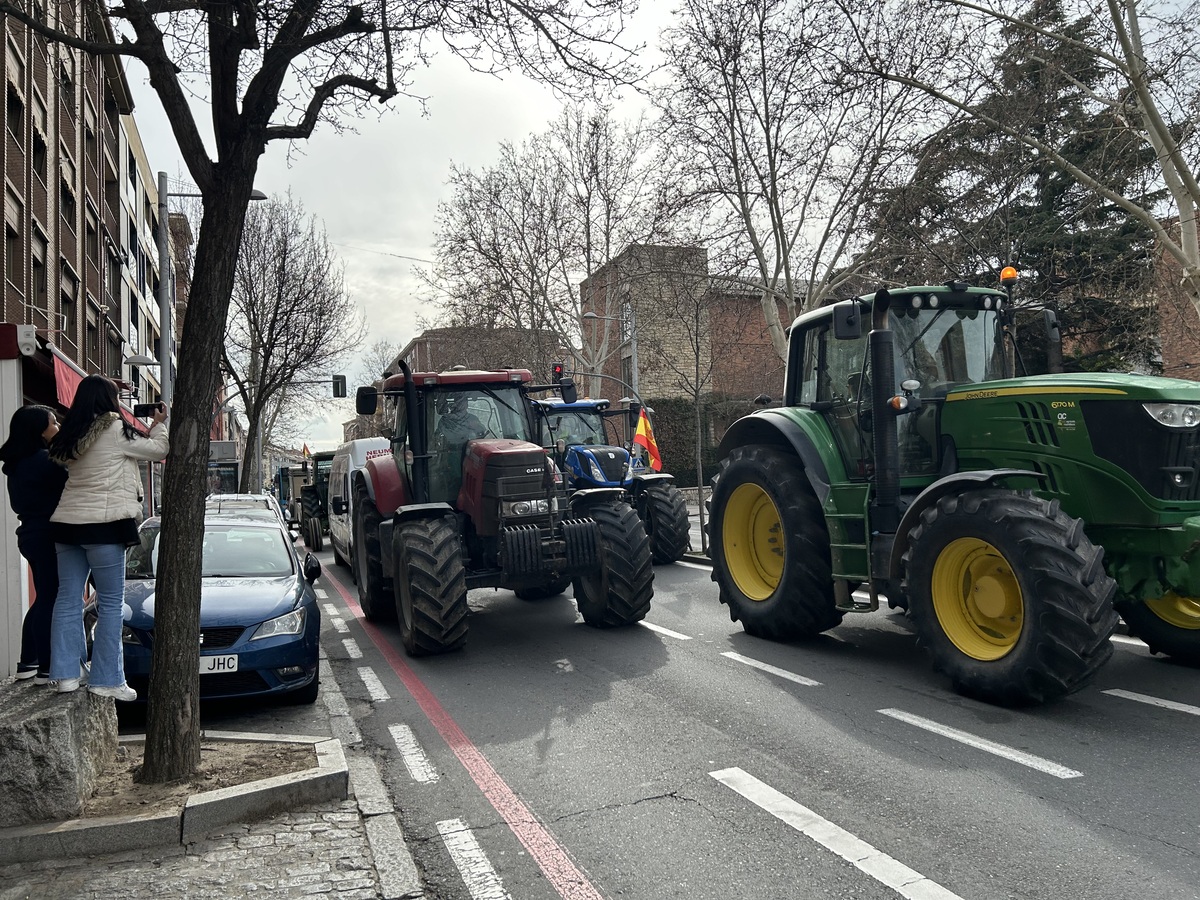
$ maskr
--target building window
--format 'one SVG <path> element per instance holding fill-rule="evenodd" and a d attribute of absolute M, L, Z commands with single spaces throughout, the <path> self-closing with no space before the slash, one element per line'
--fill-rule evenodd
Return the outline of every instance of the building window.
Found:
<path fill-rule="evenodd" d="M 99 372 L 99 336 L 98 311 L 89 308 L 87 319 L 86 344 L 87 368 L 92 372 Z"/>
<path fill-rule="evenodd" d="M 5 227 L 5 272 L 7 281 L 20 289 L 21 275 L 20 259 L 21 255 L 21 244 L 19 232 L 10 224 L 6 222 Z"/>
<path fill-rule="evenodd" d="M 60 184 L 60 207 L 62 216 L 67 222 L 72 232 L 76 232 L 76 204 L 75 197 L 70 184 L 64 178 Z"/>
<path fill-rule="evenodd" d="M 97 217 L 89 210 L 85 215 L 86 221 L 85 251 L 88 262 L 97 266 L 100 266 L 100 249 Z"/>
<path fill-rule="evenodd" d="M 121 378 L 121 366 L 122 362 L 121 347 L 121 339 L 120 335 L 110 329 L 107 333 L 107 373 L 110 377 L 117 378 Z"/>
<path fill-rule="evenodd" d="M 41 134 L 35 130 L 32 137 L 31 154 L 31 164 L 34 172 L 44 185 L 47 179 L 47 145 Z"/>
<path fill-rule="evenodd" d="M 31 275 L 31 302 L 37 308 L 47 313 L 49 312 L 48 299 L 48 280 L 46 268 L 47 240 L 35 231 L 32 236 L 30 251 Z"/>
<path fill-rule="evenodd" d="M 85 166 L 90 162 L 99 159 L 99 154 L 97 137 L 94 128 L 90 126 L 85 127 L 84 136 L 84 144 Z"/>
<path fill-rule="evenodd" d="M 25 116 L 24 104 L 17 89 L 10 83 L 7 89 L 7 107 L 6 114 L 8 128 L 19 144 L 23 141 Z"/>
<path fill-rule="evenodd" d="M 72 344 L 77 343 L 77 317 L 80 282 L 68 264 L 64 261 L 61 266 L 60 309 L 63 324 L 62 329 Z"/>

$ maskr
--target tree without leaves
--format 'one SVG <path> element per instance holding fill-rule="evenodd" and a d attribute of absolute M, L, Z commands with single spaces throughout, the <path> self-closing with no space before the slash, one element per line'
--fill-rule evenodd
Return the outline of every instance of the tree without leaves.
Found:
<path fill-rule="evenodd" d="M 337 128 L 341 120 L 406 91 L 408 77 L 438 43 L 479 71 L 519 70 L 555 80 L 565 88 L 600 77 L 631 78 L 631 53 L 616 44 L 628 0 L 469 0 L 464 1 L 384 0 L 370 8 L 342 0 L 275 0 L 214 4 L 197 0 L 138 0 L 87 4 L 88 26 L 77 34 L 73 15 L 61 31 L 8 0 L 0 0 L 0 12 L 51 40 L 89 53 L 133 57 L 145 66 L 171 126 L 188 172 L 204 198 L 193 280 L 179 354 L 179 377 L 173 401 L 170 454 L 164 471 L 162 548 L 163 572 L 156 585 L 157 615 L 142 781 L 159 782 L 188 777 L 199 765 L 199 622 L 201 547 L 195 537 L 202 529 L 211 416 L 219 384 L 221 348 L 243 224 L 259 161 L 269 142 L 306 139 L 319 124 Z M 208 147 L 188 101 L 190 92 L 202 93 L 211 116 L 212 146 Z M 107 19 L 115 20 L 120 39 L 114 41 Z"/>
<path fill-rule="evenodd" d="M 252 204 L 248 210 L 237 262 L 222 363 L 241 398 L 249 423 L 246 439 L 248 448 L 272 443 L 277 422 L 329 395 L 326 389 L 315 390 L 312 381 L 329 385 L 336 362 L 361 343 L 364 333 L 362 318 L 344 289 L 342 266 L 315 217 L 306 217 L 302 203 L 289 195 L 286 200 Z M 240 492 L 251 491 L 251 469 L 246 465 L 241 473 Z"/>

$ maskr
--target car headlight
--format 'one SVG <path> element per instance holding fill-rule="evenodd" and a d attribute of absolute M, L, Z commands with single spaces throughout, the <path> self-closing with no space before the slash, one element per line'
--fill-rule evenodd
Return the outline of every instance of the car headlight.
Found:
<path fill-rule="evenodd" d="M 299 634 L 303 631 L 306 619 L 306 610 L 303 606 L 282 616 L 264 622 L 259 625 L 250 639 L 251 641 L 272 637 Z"/>
<path fill-rule="evenodd" d="M 528 516 L 548 513 L 551 508 L 550 501 L 546 499 L 536 499 L 534 500 L 526 500 L 506 502 L 502 502 L 502 511 L 505 516 Z"/>
<path fill-rule="evenodd" d="M 1143 407 L 1159 424 L 1171 428 L 1193 428 L 1200 424 L 1200 405 L 1196 404 L 1174 403 L 1144 403 Z"/>

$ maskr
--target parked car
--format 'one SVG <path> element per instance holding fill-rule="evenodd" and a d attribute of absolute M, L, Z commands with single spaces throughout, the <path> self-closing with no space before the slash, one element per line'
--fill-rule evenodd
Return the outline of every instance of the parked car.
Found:
<path fill-rule="evenodd" d="M 363 468 L 369 459 L 378 456 L 388 456 L 392 453 L 390 440 L 384 437 L 374 437 L 350 441 L 340 446 L 333 457 L 328 484 L 328 529 L 335 563 L 350 568 L 352 580 L 357 581 L 357 571 L 355 566 L 354 539 L 352 526 L 354 507 L 353 485 L 355 473 Z"/>
<path fill-rule="evenodd" d="M 312 583 L 320 576 L 320 562 L 310 553 L 301 558 L 283 525 L 252 513 L 207 513 L 204 524 L 200 622 L 200 695 L 202 700 L 281 695 L 297 703 L 314 703 L 320 687 L 318 674 L 320 613 Z M 155 619 L 155 579 L 159 558 L 160 518 L 149 518 L 139 528 L 140 543 L 127 551 L 122 642 L 127 683 L 137 691 L 139 702 L 147 698 Z M 91 609 L 84 615 L 89 636 L 96 619 Z"/>
<path fill-rule="evenodd" d="M 269 518 L 282 524 L 289 531 L 298 529 L 298 525 L 289 519 L 274 496 L 270 494 L 248 494 L 213 494 L 206 497 L 206 515 L 230 513 L 255 517 Z"/>

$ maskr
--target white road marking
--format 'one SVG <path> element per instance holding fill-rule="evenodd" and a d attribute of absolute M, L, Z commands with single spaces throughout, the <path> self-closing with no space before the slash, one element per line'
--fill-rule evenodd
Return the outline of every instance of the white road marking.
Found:
<path fill-rule="evenodd" d="M 356 641 L 352 638 L 345 638 L 342 642 L 347 654 L 350 659 L 358 659 L 362 658 L 362 652 Z"/>
<path fill-rule="evenodd" d="M 654 632 L 670 637 L 681 640 L 691 640 L 691 636 L 685 635 L 657 625 L 643 621 L 638 624 Z"/>
<path fill-rule="evenodd" d="M 1135 637 L 1115 634 L 1110 637 L 1111 642 L 1146 648 L 1148 647 L 1143 641 Z"/>
<path fill-rule="evenodd" d="M 390 700 L 390 695 L 377 676 L 370 667 L 358 667 L 357 670 L 363 682 L 367 689 L 372 701 L 379 702 Z"/>
<path fill-rule="evenodd" d="M 1083 773 L 1031 754 L 974 735 L 901 710 L 889 708 L 877 710 L 882 714 L 992 754 L 1026 766 L 1061 779 L 1068 779 L 1082 777 Z"/>
<path fill-rule="evenodd" d="M 1117 689 L 1112 689 L 1101 692 L 1114 696 L 1193 715 L 1200 716 L 1200 707 L 1193 706 L 1174 701 L 1158 698 L 1148 695 Z"/>
<path fill-rule="evenodd" d="M 414 781 L 425 783 L 431 783 L 439 780 L 439 776 L 437 771 L 430 762 L 410 727 L 402 724 L 394 724 L 389 726 L 389 731 L 405 765 Z"/>
<path fill-rule="evenodd" d="M 722 652 L 723 656 L 804 686 L 820 686 L 821 682 L 808 678 L 774 666 L 742 655 L 735 652 Z"/>
<path fill-rule="evenodd" d="M 330 621 L 335 630 L 340 633 L 349 633 L 349 628 L 345 621 L 340 617 L 334 616 L 336 617 L 331 617 Z"/>
<path fill-rule="evenodd" d="M 673 565 L 683 567 L 695 569 L 703 571 L 711 571 L 713 566 L 680 560 L 674 563 Z"/>
<path fill-rule="evenodd" d="M 740 769 L 735 767 L 712 772 L 711 776 L 774 816 L 909 900 L 962 900 L 959 896 L 888 855 Z"/>
<path fill-rule="evenodd" d="M 511 900 L 511 896 L 507 891 L 472 833 L 461 819 L 440 821 L 437 826 L 451 858 L 457 867 L 473 900 Z"/>
<path fill-rule="evenodd" d="M 315 593 L 318 598 L 322 600 L 328 599 L 328 593 L 322 588 L 315 588 Z"/>
<path fill-rule="evenodd" d="M 331 603 L 326 603 L 322 605 L 327 616 L 334 617 L 339 616 L 339 610 Z"/>

